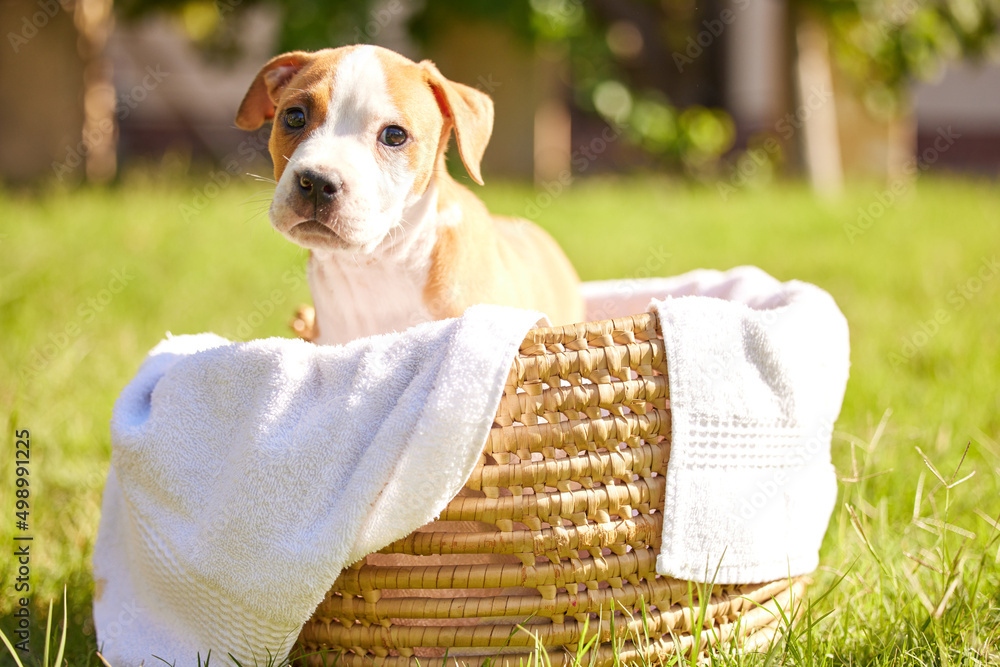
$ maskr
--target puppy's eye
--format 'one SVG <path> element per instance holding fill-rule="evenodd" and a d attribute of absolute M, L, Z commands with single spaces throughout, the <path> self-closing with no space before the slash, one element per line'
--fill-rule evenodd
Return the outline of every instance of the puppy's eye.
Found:
<path fill-rule="evenodd" d="M 399 146 L 406 142 L 408 136 L 405 130 L 398 126 L 390 125 L 383 129 L 379 136 L 379 141 L 384 144 L 391 147 Z"/>
<path fill-rule="evenodd" d="M 305 126 L 306 122 L 305 112 L 300 108 L 294 107 L 294 108 L 287 109 L 283 115 L 284 122 L 287 127 L 294 129 L 299 129 Z"/>

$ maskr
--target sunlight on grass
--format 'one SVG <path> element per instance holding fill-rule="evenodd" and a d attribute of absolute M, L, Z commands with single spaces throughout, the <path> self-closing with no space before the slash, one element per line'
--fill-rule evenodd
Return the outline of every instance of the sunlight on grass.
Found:
<path fill-rule="evenodd" d="M 782 280 L 799 279 L 817 284 L 832 293 L 851 324 L 852 374 L 835 436 L 833 459 L 841 480 L 841 508 L 834 514 L 801 621 L 779 620 L 778 640 L 769 653 L 746 655 L 722 646 L 706 659 L 712 664 L 880 665 L 979 664 L 1000 661 L 1000 331 L 1000 193 L 994 184 L 927 179 L 857 235 L 850 232 L 877 189 L 856 185 L 840 201 L 818 201 L 804 188 L 792 185 L 739 192 L 722 201 L 714 189 L 688 187 L 654 179 L 587 180 L 549 202 L 527 187 L 495 183 L 476 191 L 495 212 L 516 216 L 538 209 L 537 220 L 559 239 L 584 279 L 634 278 L 753 263 Z M 309 300 L 304 275 L 306 255 L 270 229 L 259 184 L 233 184 L 185 222 L 179 208 L 190 201 L 196 184 L 135 173 L 116 188 L 53 192 L 40 197 L 0 191 L 6 222 L 0 242 L 0 393 L 8 433 L 29 428 L 32 442 L 32 645 L 36 654 L 23 665 L 49 664 L 41 642 L 51 635 L 49 604 L 63 595 L 66 661 L 71 665 L 100 665 L 90 614 L 93 589 L 88 570 L 110 451 L 108 424 L 114 399 L 149 351 L 166 333 L 213 331 L 235 339 L 292 335 L 286 325 L 297 303 Z M 14 599 L 0 596 L 0 631 L 12 638 Z M 0 484 L 0 508 L 13 508 L 12 483 Z M 696 664 L 694 657 L 676 652 L 664 664 Z M 8 548 L 0 558 L 4 581 L 14 566 Z M 591 646 L 575 648 L 576 663 L 587 666 Z M 10 545 L 15 528 L 0 521 L 0 537 Z M 14 479 L 11 459 L 0 464 L 3 480 Z"/>

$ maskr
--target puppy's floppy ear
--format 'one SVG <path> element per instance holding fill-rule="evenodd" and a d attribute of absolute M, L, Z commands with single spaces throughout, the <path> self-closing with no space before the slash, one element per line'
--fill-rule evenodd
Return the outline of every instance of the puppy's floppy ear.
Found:
<path fill-rule="evenodd" d="M 483 185 L 483 180 L 480 171 L 481 161 L 492 132 L 494 116 L 494 109 L 492 101 L 487 95 L 471 87 L 447 80 L 430 60 L 424 60 L 420 64 L 427 74 L 428 81 L 435 94 L 443 115 L 452 122 L 460 157 L 469 174 L 476 183 Z"/>
<path fill-rule="evenodd" d="M 241 129 L 249 131 L 261 127 L 265 121 L 272 119 L 281 93 L 293 76 L 313 58 L 313 53 L 296 51 L 283 54 L 272 58 L 258 73 L 241 103 L 236 118 L 236 125 Z"/>

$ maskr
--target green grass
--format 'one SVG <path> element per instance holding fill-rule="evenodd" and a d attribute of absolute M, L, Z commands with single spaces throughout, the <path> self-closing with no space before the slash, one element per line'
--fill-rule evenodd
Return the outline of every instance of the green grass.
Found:
<path fill-rule="evenodd" d="M 526 187 L 499 184 L 477 190 L 496 213 L 531 214 L 558 238 L 585 279 L 670 275 L 696 268 L 756 264 L 782 280 L 798 279 L 818 284 L 833 294 L 851 324 L 852 371 L 833 447 L 844 502 L 835 513 L 825 542 L 810 616 L 769 659 L 713 656 L 717 665 L 766 660 L 807 665 L 937 665 L 1000 663 L 1000 572 L 996 522 L 1000 509 L 1000 272 L 986 268 L 1000 252 L 1000 193 L 995 184 L 925 179 L 852 241 L 859 210 L 877 202 L 875 187 L 855 186 L 840 200 L 824 203 L 794 184 L 739 192 L 724 201 L 717 191 L 652 180 L 585 181 L 551 200 Z M 237 339 L 290 334 L 285 325 L 296 303 L 309 299 L 303 276 L 306 255 L 269 229 L 260 185 L 231 184 L 187 222 L 179 211 L 204 183 L 156 178 L 135 171 L 114 188 L 48 192 L 43 196 L 0 191 L 0 404 L 12 453 L 15 429 L 30 429 L 33 648 L 40 664 L 49 606 L 67 588 L 69 665 L 97 665 L 90 612 L 89 562 L 110 453 L 108 420 L 116 396 L 163 333 L 217 332 Z M 11 454 L 0 465 L 0 542 L 13 545 L 14 468 Z M 14 608 L 12 548 L 0 549 L 0 629 L 11 635 Z M 950 480 L 970 443 L 961 471 Z"/>

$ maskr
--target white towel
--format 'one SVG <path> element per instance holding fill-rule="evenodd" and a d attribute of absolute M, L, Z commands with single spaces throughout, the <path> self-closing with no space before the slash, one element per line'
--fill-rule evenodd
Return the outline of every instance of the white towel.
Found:
<path fill-rule="evenodd" d="M 698 582 L 755 583 L 808 573 L 818 566 L 818 553 L 836 498 L 836 476 L 830 460 L 831 431 L 840 411 L 849 371 L 848 325 L 830 295 L 817 287 L 797 281 L 781 283 L 753 266 L 723 272 L 700 270 L 673 278 L 598 282 L 584 285 L 589 319 L 605 319 L 650 309 L 658 313 L 666 347 L 672 422 L 672 443 L 667 475 L 662 544 L 656 570 L 661 574 Z"/>
<path fill-rule="evenodd" d="M 170 337 L 155 348 L 115 405 L 112 423 L 112 464 L 104 494 L 101 523 L 94 554 L 95 597 L 94 614 L 100 650 L 114 667 L 159 664 L 158 656 L 179 667 L 194 665 L 211 651 L 212 662 L 228 662 L 228 652 L 247 665 L 268 663 L 268 652 L 280 662 L 342 568 L 422 526 L 439 513 L 464 483 L 479 458 L 517 347 L 540 314 L 491 306 L 471 308 L 461 319 L 428 323 L 401 333 L 359 340 L 345 346 L 322 347 L 283 338 L 232 343 L 210 334 Z"/>

